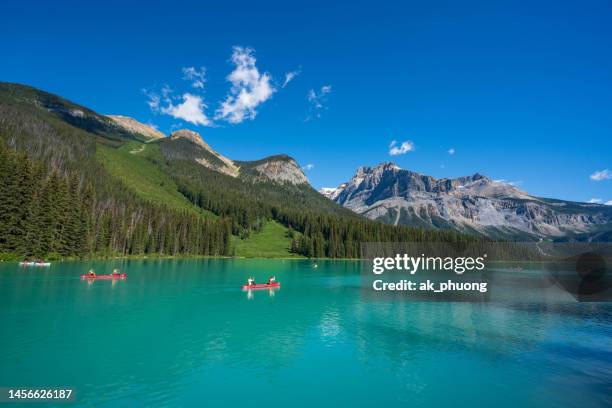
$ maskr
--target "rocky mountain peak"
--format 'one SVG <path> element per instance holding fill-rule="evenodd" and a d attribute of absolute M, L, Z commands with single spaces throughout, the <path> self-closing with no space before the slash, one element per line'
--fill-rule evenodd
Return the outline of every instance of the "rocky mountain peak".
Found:
<path fill-rule="evenodd" d="M 336 188 L 332 188 L 324 187 L 319 190 L 320 193 L 326 197 L 331 200 L 335 200 L 337 196 L 343 189 L 347 187 L 348 183 L 342 183 L 341 185 Z"/>
<path fill-rule="evenodd" d="M 288 183 L 296 185 L 303 184 L 308 184 L 308 180 L 298 163 L 291 157 L 284 155 L 279 155 L 277 156 L 272 156 L 255 163 L 253 169 L 262 176 L 271 181 L 282 183 Z"/>
<path fill-rule="evenodd" d="M 211 148 L 202 138 L 199 133 L 186 129 L 181 129 L 172 133 L 169 139 L 172 141 L 185 140 L 198 147 L 183 150 L 182 158 L 188 157 L 194 160 L 203 166 L 215 171 L 229 175 L 233 177 L 238 177 L 240 169 L 233 161 L 223 156 Z"/>
<path fill-rule="evenodd" d="M 357 169 L 355 176 L 358 177 L 362 177 L 366 175 L 373 174 L 379 174 L 387 171 L 396 172 L 402 169 L 393 162 L 383 162 L 373 167 L 367 166 L 362 166 Z"/>
<path fill-rule="evenodd" d="M 466 232 L 477 232 L 493 237 L 515 238 L 520 237 L 543 238 L 564 236 L 569 230 L 573 234 L 587 234 L 596 232 L 612 220 L 612 210 L 600 205 L 595 211 L 569 202 L 553 201 L 532 196 L 508 183 L 493 180 L 479 173 L 464 177 L 439 179 L 400 168 L 392 163 L 382 163 L 374 167 L 361 166 L 349 182 L 334 188 L 324 188 L 319 191 L 330 199 L 366 217 L 389 223 L 434 228 L 452 228 Z"/>
<path fill-rule="evenodd" d="M 200 134 L 194 131 L 186 129 L 182 129 L 176 131 L 171 134 L 171 139 L 176 140 L 182 138 L 187 140 L 207 150 L 212 151 L 212 149 L 202 138 Z"/>
<path fill-rule="evenodd" d="M 125 130 L 129 132 L 138 134 L 143 136 L 149 139 L 159 139 L 165 137 L 163 133 L 149 125 L 144 124 L 130 117 L 121 115 L 106 115 L 106 117 L 110 119 L 117 125 Z"/>
<path fill-rule="evenodd" d="M 388 171 L 395 172 L 400 170 L 402 169 L 393 162 L 383 162 L 374 167 L 374 171 Z"/>

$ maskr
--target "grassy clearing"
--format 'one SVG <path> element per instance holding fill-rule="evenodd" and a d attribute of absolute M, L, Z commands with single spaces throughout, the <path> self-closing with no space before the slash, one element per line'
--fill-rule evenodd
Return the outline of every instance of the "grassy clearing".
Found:
<path fill-rule="evenodd" d="M 144 151 L 148 155 L 156 153 L 157 146 L 144 144 L 137 142 L 130 142 L 118 149 L 102 145 L 98 145 L 96 153 L 97 158 L 111 175 L 120 180 L 131 190 L 147 201 L 179 210 L 192 212 L 209 217 L 215 217 L 212 213 L 201 210 L 188 201 L 178 190 L 173 180 L 153 163 L 144 157 Z M 139 150 L 145 145 L 145 149 Z"/>
<path fill-rule="evenodd" d="M 243 240 L 239 239 L 235 239 L 235 255 L 250 258 L 302 258 L 302 256 L 290 252 L 291 240 L 287 234 L 287 228 L 275 221 L 268 221 L 260 233 L 253 234 L 247 239 Z"/>

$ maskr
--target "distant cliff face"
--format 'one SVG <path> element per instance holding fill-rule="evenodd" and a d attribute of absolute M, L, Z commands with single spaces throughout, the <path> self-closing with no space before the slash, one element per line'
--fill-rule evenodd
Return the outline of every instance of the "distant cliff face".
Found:
<path fill-rule="evenodd" d="M 182 129 L 176 131 L 172 133 L 170 137 L 172 140 L 183 139 L 190 141 L 192 143 L 209 151 L 212 151 L 212 148 L 206 143 L 205 143 L 200 134 L 194 131 L 186 129 Z"/>
<path fill-rule="evenodd" d="M 158 139 L 166 136 L 161 132 L 151 126 L 142 123 L 132 118 L 127 116 L 117 115 L 105 115 L 109 118 L 115 122 L 116 124 L 129 132 L 141 135 L 148 139 Z"/>
<path fill-rule="evenodd" d="M 570 237 L 589 239 L 600 234 L 608 234 L 612 227 L 612 208 L 608 206 L 552 200 L 534 197 L 508 184 L 494 181 L 480 174 L 452 179 L 438 179 L 399 168 L 394 163 L 384 163 L 374 167 L 360 167 L 350 181 L 334 189 L 325 189 L 320 192 L 340 204 L 369 218 L 393 224 L 417 226 L 429 228 L 451 228 L 466 232 L 474 232 L 497 238 L 522 238 L 536 239 L 540 238 L 563 239 Z"/>
<path fill-rule="evenodd" d="M 331 200 L 335 200 L 335 199 L 340 192 L 347 186 L 347 183 L 343 183 L 337 188 L 322 188 L 318 191 L 326 197 Z"/>
<path fill-rule="evenodd" d="M 287 183 L 295 185 L 308 184 L 308 180 L 300 167 L 294 159 L 285 155 L 280 155 L 276 156 L 272 156 L 255 162 L 245 162 L 254 172 L 257 175 L 256 178 L 263 181 L 271 181 L 279 183 Z"/>

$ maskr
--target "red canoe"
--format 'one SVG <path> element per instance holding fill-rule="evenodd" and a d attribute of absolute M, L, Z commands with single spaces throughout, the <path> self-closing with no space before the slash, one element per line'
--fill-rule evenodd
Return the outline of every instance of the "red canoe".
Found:
<path fill-rule="evenodd" d="M 267 284 L 263 284 L 247 285 L 243 285 L 242 288 L 244 290 L 261 289 L 276 288 L 280 287 L 280 282 L 273 282 L 275 283 Z"/>
<path fill-rule="evenodd" d="M 118 274 L 98 275 L 93 275 L 85 274 L 81 275 L 81 279 L 93 279 L 100 280 L 121 279 L 126 279 L 127 275 L 128 274 L 124 273 L 122 274 Z"/>

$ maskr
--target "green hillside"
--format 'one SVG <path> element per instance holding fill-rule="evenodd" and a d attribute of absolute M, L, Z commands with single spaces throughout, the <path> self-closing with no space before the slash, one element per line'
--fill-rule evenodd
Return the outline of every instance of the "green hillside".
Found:
<path fill-rule="evenodd" d="M 53 95 L 20 85 L 0 83 L 0 183 L 3 187 L 0 193 L 0 257 L 80 257 L 158 254 L 163 255 L 229 255 L 231 251 L 231 230 L 227 220 L 221 220 L 190 204 L 177 190 L 171 179 L 158 168 L 156 162 L 144 160 L 146 150 L 132 154 L 135 146 L 141 146 L 140 137 L 122 129 L 109 119 L 83 107 Z"/>
<path fill-rule="evenodd" d="M 302 257 L 299 255 L 291 252 L 291 239 L 288 228 L 274 221 L 267 221 L 260 231 L 252 234 L 249 238 L 244 239 L 236 238 L 234 241 L 235 255 L 241 257 L 254 258 L 252 257 L 273 258 L 279 258 Z"/>
<path fill-rule="evenodd" d="M 294 184 L 260 175 L 259 165 L 299 172 L 299 167 L 289 156 L 279 155 L 249 162 L 235 162 L 241 169 L 237 173 L 233 163 L 224 161 L 192 132 L 142 143 L 148 139 L 89 109 L 54 95 L 23 85 L 0 83 L 0 182 L 4 186 L 0 196 L 0 252 L 8 256 L 69 257 L 114 256 L 155 254 L 168 255 L 224 255 L 276 257 L 298 256 L 359 258 L 361 242 L 410 241 L 453 241 L 470 239 L 457 233 L 391 226 L 365 219 L 322 196 L 306 183 Z"/>
<path fill-rule="evenodd" d="M 210 217 L 215 217 L 212 213 L 201 209 L 189 202 L 178 190 L 176 183 L 153 162 L 150 158 L 159 155 L 159 147 L 152 143 L 147 144 L 139 142 L 129 142 L 119 148 L 114 148 L 99 144 L 96 150 L 96 158 L 112 176 L 119 180 L 140 197 L 156 205 L 162 205 L 182 211 L 188 211 L 193 213 Z"/>

